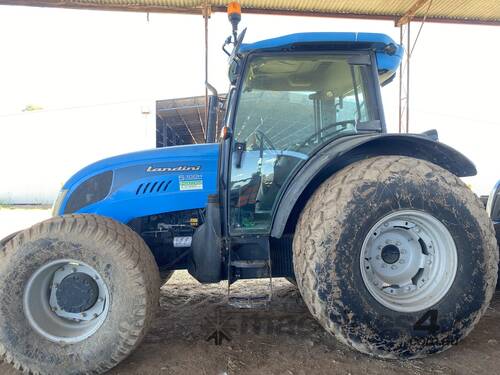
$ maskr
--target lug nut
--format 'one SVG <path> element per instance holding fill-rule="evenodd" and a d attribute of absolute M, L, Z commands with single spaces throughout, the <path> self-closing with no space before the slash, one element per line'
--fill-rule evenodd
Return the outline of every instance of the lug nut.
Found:
<path fill-rule="evenodd" d="M 399 263 L 402 264 L 406 263 L 405 262 L 405 260 L 404 259 L 400 259 Z"/>
<path fill-rule="evenodd" d="M 397 269 L 397 266 L 396 265 L 392 265 L 391 268 L 393 270 Z"/>

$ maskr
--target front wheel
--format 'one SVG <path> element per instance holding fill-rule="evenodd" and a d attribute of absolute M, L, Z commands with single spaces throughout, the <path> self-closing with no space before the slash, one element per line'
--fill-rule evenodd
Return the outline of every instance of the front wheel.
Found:
<path fill-rule="evenodd" d="M 295 273 L 299 288 L 309 309 L 324 328 L 345 343 L 362 352 L 385 358 L 414 358 L 441 351 L 456 343 L 470 332 L 485 311 L 493 295 L 497 276 L 498 252 L 492 226 L 479 200 L 457 177 L 432 163 L 407 157 L 387 156 L 368 159 L 351 165 L 325 181 L 310 198 L 298 221 L 293 245 Z"/>
<path fill-rule="evenodd" d="M 128 227 L 107 218 L 93 215 L 70 215 L 50 219 L 20 233 L 6 243 L 0 255 L 0 338 L 0 357 L 28 373 L 49 374 L 103 373 L 116 365 L 134 350 L 146 334 L 158 305 L 160 280 L 157 266 L 151 253 L 142 239 Z"/>

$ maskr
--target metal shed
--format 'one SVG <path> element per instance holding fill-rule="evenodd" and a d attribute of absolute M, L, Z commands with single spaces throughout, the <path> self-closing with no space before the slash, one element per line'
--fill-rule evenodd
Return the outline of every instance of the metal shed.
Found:
<path fill-rule="evenodd" d="M 339 17 L 352 17 L 376 19 L 395 20 L 422 19 L 427 13 L 427 20 L 437 22 L 451 22 L 500 25 L 500 2 L 496 0 L 394 0 L 390 1 L 382 0 L 240 0 L 243 10 L 247 13 L 258 13 L 288 15 Z M 1 4 L 90 9 L 125 11 L 158 12 L 201 14 L 203 7 L 210 7 L 211 11 L 226 11 L 226 6 L 229 0 L 0 0 Z M 424 6 L 429 2 L 433 3 L 431 9 L 427 12 Z"/>
<path fill-rule="evenodd" d="M 195 97 L 161 100 L 156 102 L 156 147 L 163 147 L 177 145 L 195 143 L 205 143 L 205 96 L 197 96 Z"/>

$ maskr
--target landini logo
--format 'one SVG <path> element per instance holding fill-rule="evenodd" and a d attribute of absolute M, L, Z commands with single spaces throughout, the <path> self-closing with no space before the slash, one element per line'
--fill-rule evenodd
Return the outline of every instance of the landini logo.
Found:
<path fill-rule="evenodd" d="M 166 167 L 158 167 L 148 166 L 148 167 L 145 172 L 176 172 L 195 171 L 199 171 L 201 168 L 201 166 L 186 166 Z"/>

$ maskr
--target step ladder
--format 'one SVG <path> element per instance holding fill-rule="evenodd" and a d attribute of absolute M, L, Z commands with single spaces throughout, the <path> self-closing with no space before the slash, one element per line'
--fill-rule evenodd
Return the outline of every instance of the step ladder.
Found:
<path fill-rule="evenodd" d="M 233 307 L 241 309 L 260 309 L 269 307 L 273 295 L 272 272 L 269 240 L 265 237 L 256 236 L 250 237 L 233 238 L 228 252 L 228 304 Z M 244 293 L 231 291 L 231 285 L 237 281 L 243 279 L 253 279 L 255 278 L 264 278 L 268 280 L 266 291 L 264 295 L 256 295 L 254 290 L 245 291 Z"/>

